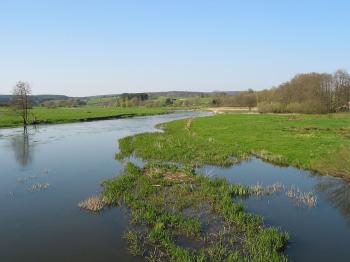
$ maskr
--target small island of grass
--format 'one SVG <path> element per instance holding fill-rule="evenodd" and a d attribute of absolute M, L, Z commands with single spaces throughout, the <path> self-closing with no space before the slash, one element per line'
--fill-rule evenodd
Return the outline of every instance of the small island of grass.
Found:
<path fill-rule="evenodd" d="M 126 232 L 125 236 L 129 244 L 129 249 L 132 254 L 146 257 L 152 261 L 286 261 L 287 259 L 282 252 L 288 240 L 288 234 L 281 232 L 275 228 L 264 227 L 261 217 L 246 212 L 239 201 L 233 201 L 234 198 L 245 196 L 249 194 L 249 189 L 242 186 L 229 184 L 225 179 L 213 179 L 197 174 L 190 168 L 181 168 L 173 165 L 157 164 L 148 164 L 142 169 L 129 162 L 123 174 L 104 183 L 104 190 L 103 197 L 107 203 L 117 205 L 124 205 L 131 210 L 131 229 Z"/>

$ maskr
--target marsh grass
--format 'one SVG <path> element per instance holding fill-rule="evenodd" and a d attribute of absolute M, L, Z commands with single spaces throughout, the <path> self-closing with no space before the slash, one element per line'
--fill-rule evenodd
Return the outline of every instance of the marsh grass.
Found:
<path fill-rule="evenodd" d="M 249 187 L 250 191 L 249 191 L 251 195 L 256 195 L 254 196 L 261 197 L 266 196 L 278 193 L 283 193 L 290 199 L 298 206 L 305 206 L 311 208 L 315 207 L 317 203 L 317 197 L 315 193 L 311 192 L 305 192 L 301 191 L 298 187 L 294 186 L 287 187 L 278 181 L 277 183 L 271 184 L 273 185 L 264 186 L 260 183 L 255 184 L 257 185 L 251 186 Z"/>
<path fill-rule="evenodd" d="M 285 191 L 285 187 L 282 183 L 278 182 L 275 183 L 271 185 L 265 186 L 264 186 L 260 183 L 255 184 L 257 185 L 251 186 L 250 185 L 250 190 L 251 194 L 258 196 L 262 196 L 269 195 L 276 193 Z"/>
<path fill-rule="evenodd" d="M 49 188 L 50 186 L 50 184 L 48 183 L 39 183 L 32 185 L 32 187 L 30 189 L 31 192 L 36 192 L 45 190 Z"/>
<path fill-rule="evenodd" d="M 287 242 L 288 235 L 274 228 L 264 227 L 262 218 L 245 212 L 242 204 L 232 201 L 235 197 L 249 195 L 249 188 L 242 186 L 229 184 L 225 179 L 217 178 L 210 178 L 199 175 L 191 168 L 167 164 L 149 163 L 142 169 L 130 163 L 126 167 L 124 173 L 114 179 L 104 182 L 103 196 L 110 204 L 125 206 L 131 210 L 131 222 L 130 229 L 124 234 L 129 244 L 129 250 L 132 254 L 143 256 L 152 261 L 285 261 L 286 257 L 281 253 Z"/>
<path fill-rule="evenodd" d="M 286 193 L 287 197 L 291 199 L 298 205 L 304 205 L 311 208 L 311 207 L 315 207 L 317 203 L 317 196 L 312 192 L 303 192 L 298 188 L 294 186 L 291 186 Z"/>
<path fill-rule="evenodd" d="M 78 207 L 94 212 L 98 212 L 102 210 L 108 203 L 108 202 L 104 197 L 98 196 L 92 196 L 82 201 L 78 204 Z"/>

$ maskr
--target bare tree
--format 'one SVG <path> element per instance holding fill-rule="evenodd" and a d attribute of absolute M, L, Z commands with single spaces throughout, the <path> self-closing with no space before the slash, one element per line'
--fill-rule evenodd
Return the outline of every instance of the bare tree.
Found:
<path fill-rule="evenodd" d="M 23 125 L 26 130 L 26 127 L 29 123 L 29 111 L 31 106 L 30 103 L 29 95 L 31 94 L 31 88 L 29 84 L 25 82 L 18 82 L 13 89 L 13 97 L 11 103 L 12 107 L 17 111 L 18 111 L 23 121 Z"/>
<path fill-rule="evenodd" d="M 334 73 L 333 77 L 334 85 L 335 99 L 335 103 L 336 111 L 345 110 L 343 109 L 347 110 L 348 108 L 348 104 L 350 100 L 350 75 L 344 70 L 338 70 Z"/>
<path fill-rule="evenodd" d="M 268 112 L 275 108 L 274 105 L 280 107 L 279 112 L 313 113 L 331 113 L 349 110 L 350 94 L 350 74 L 343 70 L 339 70 L 332 74 L 309 73 L 303 74 L 298 74 L 289 81 L 282 84 L 276 88 L 269 90 L 258 91 L 258 96 L 261 108 L 264 107 L 263 111 Z"/>

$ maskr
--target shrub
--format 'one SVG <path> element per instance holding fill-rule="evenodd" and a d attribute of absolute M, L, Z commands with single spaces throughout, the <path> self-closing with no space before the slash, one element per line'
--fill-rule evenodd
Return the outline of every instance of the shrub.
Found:
<path fill-rule="evenodd" d="M 277 102 L 262 102 L 258 104 L 258 111 L 261 113 L 282 113 L 286 112 L 286 106 L 281 103 Z"/>

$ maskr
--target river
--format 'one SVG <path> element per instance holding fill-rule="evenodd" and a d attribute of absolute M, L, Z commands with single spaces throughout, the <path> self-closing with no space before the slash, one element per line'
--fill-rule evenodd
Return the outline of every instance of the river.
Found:
<path fill-rule="evenodd" d="M 112 208 L 95 215 L 78 208 L 77 204 L 82 200 L 101 191 L 101 181 L 116 176 L 123 168 L 123 163 L 113 158 L 118 150 L 117 139 L 139 133 L 156 131 L 155 124 L 199 115 L 199 112 L 181 112 L 175 114 L 57 125 L 44 125 L 30 129 L 26 136 L 21 128 L 0 129 L 0 261 L 8 262 L 25 261 L 138 261 L 143 259 L 133 257 L 128 254 L 126 241 L 122 236 L 128 225 L 128 216 L 124 209 Z M 255 196 L 241 200 L 246 206 L 248 211 L 265 216 L 265 224 L 276 226 L 290 233 L 291 241 L 285 253 L 294 261 L 350 261 L 350 186 L 346 181 L 336 178 L 319 176 L 310 172 L 288 167 L 277 167 L 257 159 L 253 159 L 228 168 L 220 168 L 208 166 L 202 168 L 203 174 L 226 177 L 229 181 L 250 186 L 259 183 L 263 185 L 281 184 L 286 190 L 266 196 Z M 299 205 L 288 197 L 285 192 L 293 186 L 303 192 L 311 192 L 318 198 L 315 207 Z"/>

